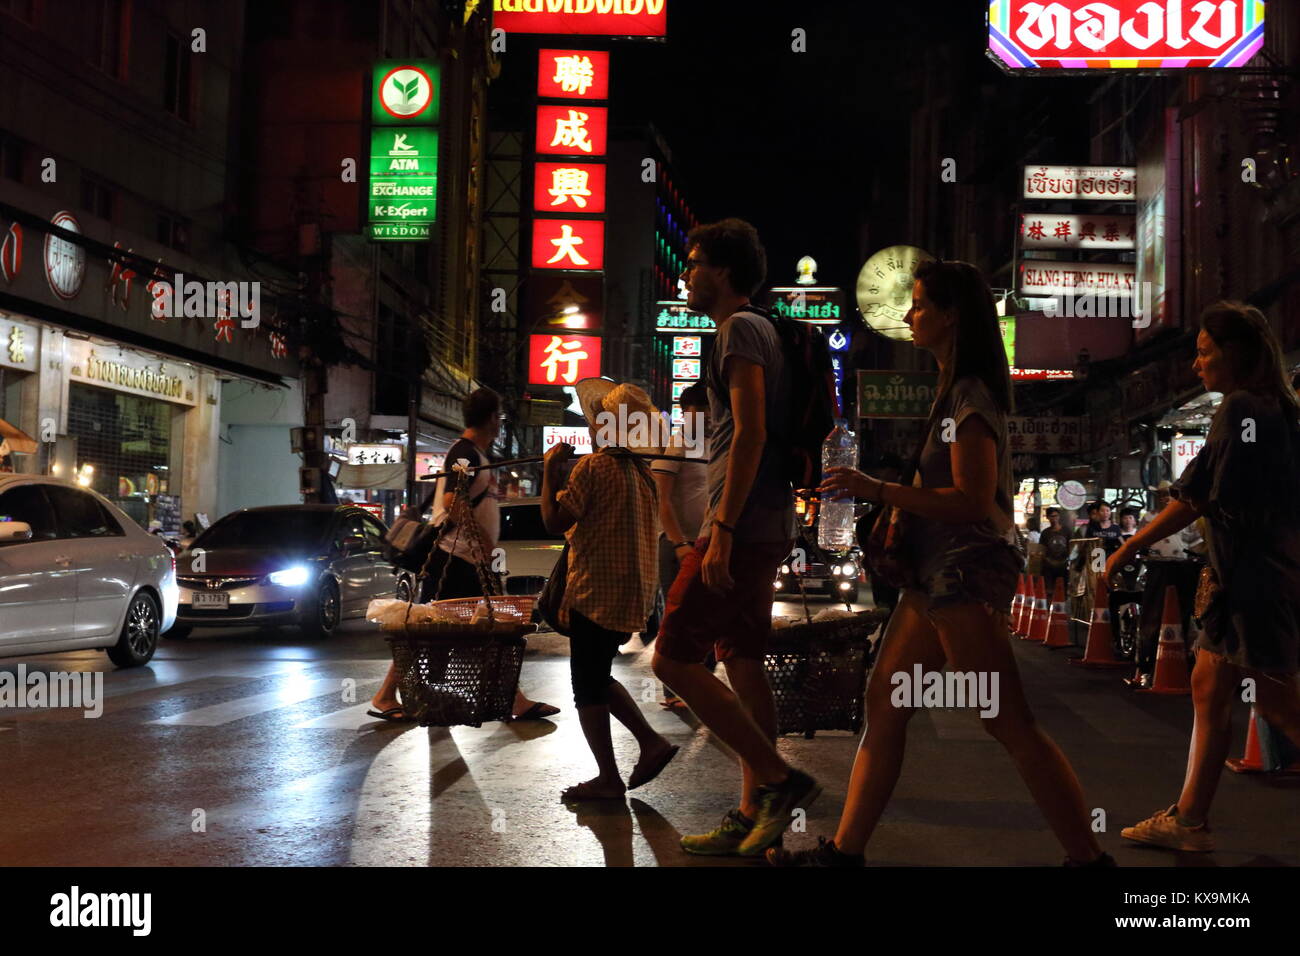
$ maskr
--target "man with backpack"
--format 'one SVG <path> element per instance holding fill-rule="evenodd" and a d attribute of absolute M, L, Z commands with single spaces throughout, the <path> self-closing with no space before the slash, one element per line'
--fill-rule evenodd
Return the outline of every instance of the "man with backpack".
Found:
<path fill-rule="evenodd" d="M 736 218 L 696 228 L 689 237 L 685 278 L 689 309 L 709 315 L 719 328 L 706 375 L 712 423 L 707 508 L 693 551 L 683 551 L 680 570 L 669 591 L 652 664 L 657 677 L 679 694 L 698 718 L 742 759 L 742 798 L 712 833 L 682 837 L 683 849 L 693 854 L 757 856 L 779 841 L 795 810 L 807 807 L 821 791 L 812 777 L 788 766 L 775 749 L 776 709 L 764 668 L 777 569 L 790 552 L 795 531 L 791 477 L 797 460 L 810 486 L 808 442 L 797 448 L 810 406 L 806 400 L 808 369 L 821 366 L 821 352 L 805 327 L 783 326 L 749 302 L 766 275 L 766 256 L 754 226 Z M 703 662 L 711 646 L 725 666 L 733 693 L 707 670 Z M 830 429 L 829 423 L 814 440 L 818 443 Z"/>

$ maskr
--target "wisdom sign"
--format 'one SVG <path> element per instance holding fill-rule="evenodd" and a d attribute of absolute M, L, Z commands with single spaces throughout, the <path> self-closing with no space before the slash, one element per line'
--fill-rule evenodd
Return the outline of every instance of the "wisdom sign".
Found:
<path fill-rule="evenodd" d="M 1009 73 L 1034 70 L 1157 69 L 1242 67 L 1260 50 L 1264 42 L 1265 0 L 1073 0 L 1053 2 L 1027 2 L 1023 0 L 993 0 L 988 8 L 989 56 Z"/>

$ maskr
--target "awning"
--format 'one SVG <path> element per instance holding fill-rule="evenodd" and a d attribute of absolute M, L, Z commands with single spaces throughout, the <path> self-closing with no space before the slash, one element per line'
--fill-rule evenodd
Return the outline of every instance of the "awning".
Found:
<path fill-rule="evenodd" d="M 406 490 L 407 466 L 405 462 L 386 464 L 342 464 L 333 482 L 337 488 L 354 489 Z"/>
<path fill-rule="evenodd" d="M 13 453 L 30 454 L 37 453 L 38 443 L 19 429 L 0 418 L 0 456 Z"/>

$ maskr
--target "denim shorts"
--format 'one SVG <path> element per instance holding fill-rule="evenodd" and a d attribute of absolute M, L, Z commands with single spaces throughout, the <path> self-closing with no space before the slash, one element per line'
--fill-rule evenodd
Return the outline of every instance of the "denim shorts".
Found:
<path fill-rule="evenodd" d="M 991 544 L 982 542 L 976 545 L 967 545 L 946 549 L 940 554 L 922 557 L 918 562 L 917 577 L 910 585 L 925 595 L 929 610 L 970 602 L 986 604 L 995 612 L 1008 613 L 1017 588 L 1019 575 L 1024 568 L 1019 553 L 1011 544 L 1000 542 Z"/>

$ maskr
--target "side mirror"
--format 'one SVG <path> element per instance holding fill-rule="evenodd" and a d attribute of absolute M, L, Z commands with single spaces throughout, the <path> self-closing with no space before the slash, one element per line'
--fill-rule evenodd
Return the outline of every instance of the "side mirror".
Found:
<path fill-rule="evenodd" d="M 351 535 L 343 539 L 341 548 L 343 555 L 350 555 L 360 553 L 366 551 L 366 539 L 360 535 Z"/>
<path fill-rule="evenodd" d="M 5 521 L 0 523 L 0 543 L 30 540 L 32 536 L 31 526 L 27 523 L 19 521 Z"/>

